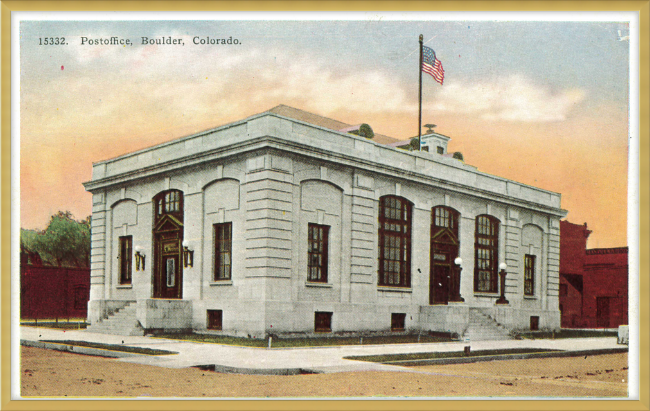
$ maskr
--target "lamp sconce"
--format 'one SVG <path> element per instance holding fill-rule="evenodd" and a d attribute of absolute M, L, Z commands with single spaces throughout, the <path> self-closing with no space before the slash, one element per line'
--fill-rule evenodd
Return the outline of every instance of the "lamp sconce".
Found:
<path fill-rule="evenodd" d="M 460 295 L 460 289 L 462 266 L 463 260 L 458 256 L 454 261 L 454 263 L 457 267 L 453 272 L 450 292 L 450 301 L 455 302 L 464 302 L 464 298 Z"/>
<path fill-rule="evenodd" d="M 193 259 L 194 251 L 189 249 L 189 242 L 186 240 L 184 240 L 182 246 L 183 244 L 183 256 L 184 266 L 186 269 L 189 265 L 189 267 L 193 267 Z"/>
<path fill-rule="evenodd" d="M 142 267 L 142 271 L 146 270 L 145 269 L 145 256 L 143 252 L 141 247 L 137 246 L 136 248 L 135 257 L 136 267 L 136 271 L 140 271 L 140 267 Z"/>

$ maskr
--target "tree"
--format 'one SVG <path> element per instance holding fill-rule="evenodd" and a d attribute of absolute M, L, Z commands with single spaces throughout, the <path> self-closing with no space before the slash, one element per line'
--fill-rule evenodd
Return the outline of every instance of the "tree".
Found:
<path fill-rule="evenodd" d="M 61 267 L 66 266 L 84 268 L 90 266 L 90 216 L 81 221 L 76 221 L 70 211 L 60 212 L 52 216 L 47 228 L 41 232 L 33 230 L 21 229 L 21 249 L 40 256 L 44 263 Z"/>
<path fill-rule="evenodd" d="M 374 133 L 370 125 L 364 123 L 360 125 L 359 130 L 359 135 L 368 139 L 370 139 L 374 138 Z"/>
<path fill-rule="evenodd" d="M 410 146 L 412 151 L 419 151 L 420 149 L 420 141 L 419 137 L 412 137 L 410 141 Z"/>
<path fill-rule="evenodd" d="M 370 139 L 374 138 L 374 132 L 371 127 L 371 126 L 365 123 L 364 123 L 360 125 L 358 130 L 354 130 L 349 132 L 352 134 L 358 135 L 365 138 Z"/>

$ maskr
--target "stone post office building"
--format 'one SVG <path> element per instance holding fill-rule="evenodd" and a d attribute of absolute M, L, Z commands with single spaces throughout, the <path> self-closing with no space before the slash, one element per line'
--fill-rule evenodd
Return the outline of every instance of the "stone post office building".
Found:
<path fill-rule="evenodd" d="M 380 136 L 370 140 L 343 131 L 349 125 L 283 106 L 243 120 L 94 164 L 92 178 L 84 187 L 93 194 L 91 284 L 88 320 L 95 331 L 138 334 L 148 330 L 192 330 L 243 336 L 288 335 L 441 331 L 468 335 L 474 316 L 506 330 L 559 329 L 559 221 L 567 212 L 561 209 L 559 194 L 490 175 L 447 155 L 447 137 L 434 133 L 423 136 L 423 142 L 437 146 L 429 152 L 411 152 L 381 144 L 392 140 Z M 503 288 L 499 272 L 506 274 Z"/>

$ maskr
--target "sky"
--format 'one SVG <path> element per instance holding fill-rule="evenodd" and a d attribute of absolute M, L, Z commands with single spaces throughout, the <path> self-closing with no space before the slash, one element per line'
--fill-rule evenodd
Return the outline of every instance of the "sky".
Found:
<path fill-rule="evenodd" d="M 20 223 L 23 228 L 44 229 L 52 214 L 67 209 L 79 220 L 91 214 L 91 196 L 81 184 L 91 179 L 92 163 L 110 158 L 244 118 L 283 104 L 352 124 L 367 123 L 377 132 L 403 140 L 418 134 L 419 34 L 427 47 L 434 49 L 446 72 L 443 86 L 424 73 L 422 122 L 437 124 L 436 131 L 450 137 L 449 152 L 462 151 L 465 161 L 484 172 L 563 194 L 562 208 L 568 210 L 567 221 L 587 225 L 592 232 L 588 244 L 589 248 L 627 246 L 627 234 L 630 42 L 617 37 L 630 34 L 626 21 L 480 21 L 474 15 L 440 22 L 434 14 L 386 15 L 370 14 L 344 15 L 354 20 L 291 21 L 221 20 L 224 15 L 200 14 L 202 21 L 31 21 L 20 22 Z M 81 45 L 82 39 L 111 38 L 129 39 L 133 45 Z M 184 45 L 142 45 L 142 38 L 180 38 Z M 236 39 L 238 44 L 194 45 L 196 39 Z M 65 37 L 65 45 L 38 45 L 50 37 Z"/>

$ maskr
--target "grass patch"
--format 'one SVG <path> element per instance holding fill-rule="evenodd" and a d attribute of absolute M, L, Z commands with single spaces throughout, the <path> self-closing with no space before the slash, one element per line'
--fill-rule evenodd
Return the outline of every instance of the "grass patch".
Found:
<path fill-rule="evenodd" d="M 618 331 L 607 331 L 585 330 L 576 330 L 572 329 L 570 330 L 562 330 L 555 332 L 547 331 L 525 332 L 516 334 L 517 336 L 526 339 L 552 339 L 581 338 L 587 338 L 618 337 Z"/>
<path fill-rule="evenodd" d="M 272 342 L 272 348 L 294 348 L 303 347 L 336 346 L 368 344 L 393 344 L 416 343 L 432 343 L 457 341 L 446 335 L 423 335 L 419 336 L 415 335 L 379 336 L 353 337 L 340 337 L 336 336 L 326 337 L 300 338 L 283 338 L 273 337 Z M 268 339 L 259 339 L 201 334 L 179 334 L 172 333 L 168 334 L 156 334 L 155 336 L 161 338 L 210 343 L 230 345 L 257 347 L 268 347 Z"/>
<path fill-rule="evenodd" d="M 166 355 L 177 354 L 177 352 L 164 350 L 127 346 L 116 344 L 107 344 L 83 341 L 65 340 L 42 340 L 42 342 L 55 343 L 59 344 L 93 348 L 124 352 L 149 355 Z"/>
<path fill-rule="evenodd" d="M 159 338 L 197 342 L 215 343 L 219 344 L 241 346 L 258 347 L 265 347 L 269 344 L 267 340 L 249 338 L 222 336 L 218 336 L 190 333 L 156 333 L 154 337 Z"/>
<path fill-rule="evenodd" d="M 373 355 L 365 356 L 353 356 L 343 357 L 347 359 L 381 363 L 391 363 L 405 361 L 411 361 L 435 359 L 441 359 L 450 358 L 491 356 L 513 354 L 522 354 L 548 352 L 562 350 L 542 349 L 529 349 L 524 348 L 520 349 L 504 349 L 482 350 L 471 351 L 467 356 L 464 351 L 444 352 L 432 352 L 420 353 L 398 354 Z"/>
<path fill-rule="evenodd" d="M 79 329 L 86 329 L 87 325 L 85 321 L 77 322 L 67 322 L 59 321 L 61 322 L 51 321 L 23 321 L 19 324 L 22 326 L 28 326 L 49 328 L 60 329 L 72 330 Z"/>

